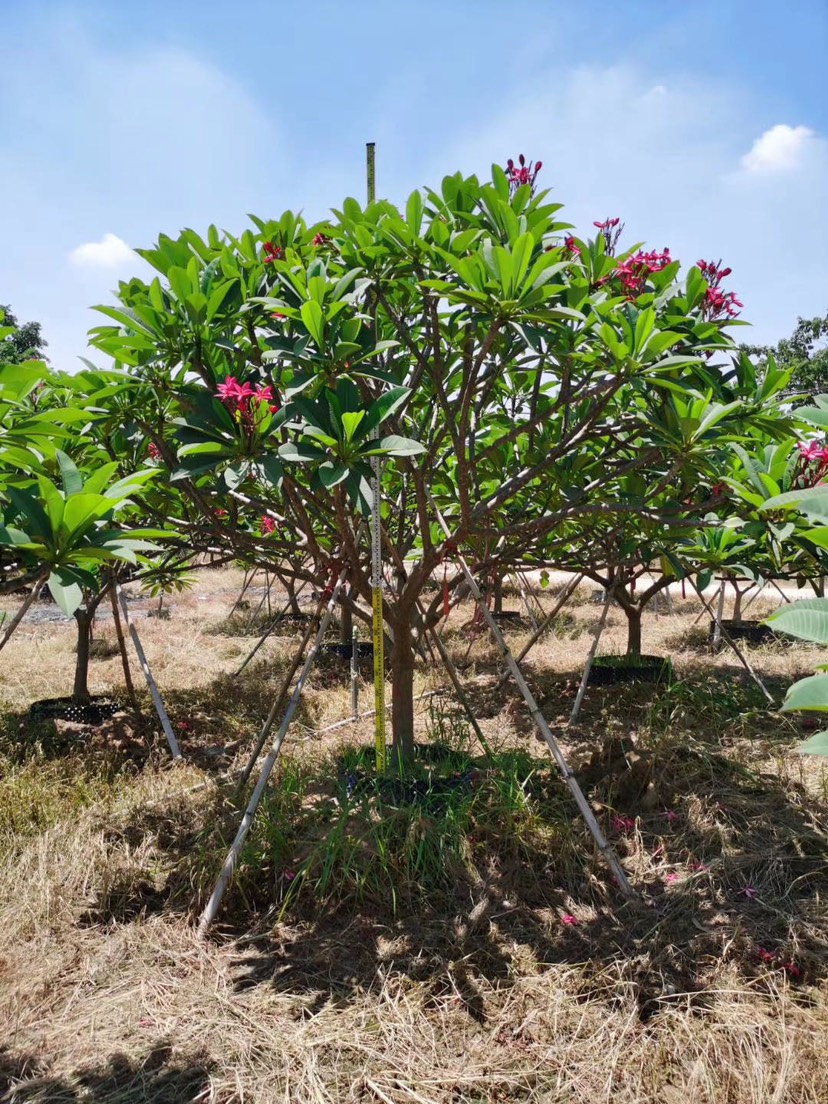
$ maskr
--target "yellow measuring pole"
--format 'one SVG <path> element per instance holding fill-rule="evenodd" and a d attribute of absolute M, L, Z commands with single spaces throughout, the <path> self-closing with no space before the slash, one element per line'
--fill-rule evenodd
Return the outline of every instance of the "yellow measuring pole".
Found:
<path fill-rule="evenodd" d="M 372 502 L 370 531 L 371 535 L 372 569 L 372 606 L 373 618 L 372 625 L 374 668 L 376 770 L 383 773 L 387 766 L 385 699 L 383 597 L 382 590 L 383 576 L 382 572 L 380 462 L 379 457 L 373 457 L 371 486 Z M 375 143 L 369 141 L 366 145 L 367 193 L 368 204 L 374 203 L 376 197 L 375 180 Z M 373 437 L 378 438 L 378 430 L 374 430 Z"/>

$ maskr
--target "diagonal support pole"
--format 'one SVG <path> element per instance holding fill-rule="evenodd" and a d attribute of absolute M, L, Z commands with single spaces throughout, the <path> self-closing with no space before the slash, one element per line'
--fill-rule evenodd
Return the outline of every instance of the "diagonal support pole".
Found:
<path fill-rule="evenodd" d="M 755 683 L 761 690 L 767 700 L 771 705 L 775 704 L 772 696 L 763 682 L 753 669 L 741 650 L 735 642 L 728 630 L 721 624 L 721 619 L 707 602 L 694 579 L 691 579 L 692 584 L 709 615 L 713 617 L 722 636 L 734 652 L 741 663 Z"/>
<path fill-rule="evenodd" d="M 259 778 L 249 800 L 236 834 L 211 895 L 202 913 L 198 928 L 198 937 L 204 937 L 218 912 L 224 893 L 233 875 L 241 849 L 253 824 L 254 816 L 280 752 L 286 733 L 301 697 L 302 691 L 334 612 L 340 590 L 348 574 L 348 569 L 344 568 L 334 586 L 311 648 L 307 656 L 270 750 L 263 764 Z"/>
<path fill-rule="evenodd" d="M 179 745 L 147 660 L 135 625 L 130 617 L 125 595 L 119 583 L 115 582 L 115 588 L 122 615 L 133 643 L 137 657 L 152 697 L 153 702 L 174 760 L 181 760 L 182 754 Z"/>
<path fill-rule="evenodd" d="M 458 551 L 457 558 L 473 596 L 526 703 L 537 727 L 548 747 L 595 841 L 596 845 L 616 879 L 618 886 L 627 898 L 638 898 L 637 894 L 630 884 L 617 856 L 604 835 L 592 809 L 526 682 L 522 672 L 508 647 L 497 623 L 488 610 L 476 581 L 463 556 Z M 429 495 L 431 506 L 447 539 L 451 539 L 452 535 L 433 498 Z"/>

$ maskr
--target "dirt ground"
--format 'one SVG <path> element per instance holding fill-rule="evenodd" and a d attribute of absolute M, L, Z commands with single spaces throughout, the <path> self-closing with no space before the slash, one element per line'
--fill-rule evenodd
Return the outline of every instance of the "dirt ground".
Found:
<path fill-rule="evenodd" d="M 671 610 L 644 614 L 644 652 L 672 656 L 673 684 L 588 688 L 578 724 L 565 726 L 601 610 L 586 584 L 525 661 L 527 678 L 640 897 L 627 903 L 601 862 L 512 682 L 501 684 L 497 650 L 465 606 L 453 611 L 444 635 L 487 741 L 498 755 L 530 755 L 516 838 L 508 800 L 487 776 L 463 842 L 469 860 L 444 898 L 413 882 L 392 901 L 374 853 L 342 860 L 334 889 L 285 893 L 317 835 L 344 750 L 373 741 L 372 719 L 322 732 L 351 714 L 347 667 L 329 658 L 313 670 L 274 782 L 277 791 L 209 940 L 198 941 L 194 925 L 240 817 L 234 784 L 299 639 L 297 623 L 280 624 L 241 675 L 235 674 L 280 602 L 256 578 L 234 613 L 243 574 L 223 569 L 199 571 L 190 592 L 168 599 L 169 619 L 146 616 L 158 603 L 132 594 L 131 609 L 186 760 L 173 766 L 142 688 L 143 724 L 128 709 L 101 727 L 32 724 L 31 703 L 71 692 L 75 627 L 40 605 L 0 655 L 0 1069 L 0 1100 L 75 1102 L 365 1102 L 427 1104 L 494 1101 L 745 1104 L 823 1104 L 828 1098 L 828 910 L 828 774 L 822 761 L 795 754 L 808 723 L 777 713 L 729 649 L 711 656 L 699 601 L 674 592 Z M 469 739 L 440 665 L 421 661 L 416 676 L 418 742 Z M 789 683 L 828 661 L 828 651 L 780 642 L 746 650 L 749 662 L 778 705 Z M 123 676 L 111 619 L 101 611 L 90 690 L 123 699 Z M 623 613 L 612 607 L 598 652 L 624 651 Z M 511 651 L 518 652 L 532 631 L 527 617 L 506 630 Z M 761 618 L 782 600 L 768 593 L 750 607 Z M 369 669 L 363 670 L 359 707 L 373 704 Z"/>

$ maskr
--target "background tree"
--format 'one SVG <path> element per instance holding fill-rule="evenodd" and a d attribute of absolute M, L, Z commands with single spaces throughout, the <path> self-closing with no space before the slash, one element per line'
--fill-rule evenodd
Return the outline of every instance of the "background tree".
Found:
<path fill-rule="evenodd" d="M 775 346 L 742 346 L 749 355 L 758 357 L 759 370 L 763 372 L 772 356 L 779 368 L 791 371 L 791 378 L 788 390 L 790 394 L 813 396 L 828 392 L 828 313 L 809 319 L 799 318 L 795 330 L 789 338 L 783 339 Z"/>
<path fill-rule="evenodd" d="M 44 351 L 48 345 L 42 336 L 40 323 L 33 321 L 20 324 L 9 305 L 0 304 L 0 324 L 13 330 L 0 340 L 0 363 L 17 364 L 29 360 L 47 360 Z"/>

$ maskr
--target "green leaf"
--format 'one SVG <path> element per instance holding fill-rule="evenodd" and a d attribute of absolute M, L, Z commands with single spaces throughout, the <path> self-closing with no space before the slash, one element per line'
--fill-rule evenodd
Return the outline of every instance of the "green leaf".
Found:
<path fill-rule="evenodd" d="M 336 463 L 328 461 L 322 464 L 318 469 L 318 475 L 324 487 L 330 488 L 345 480 L 349 474 L 349 468 L 344 464 L 337 462 Z"/>
<path fill-rule="evenodd" d="M 406 401 L 410 394 L 410 389 L 403 387 L 394 387 L 385 392 L 372 404 L 367 413 L 362 429 L 362 433 L 370 432 L 396 412 Z"/>
<path fill-rule="evenodd" d="M 761 506 L 761 510 L 776 510 L 788 508 L 794 508 L 811 519 L 823 523 L 828 523 L 828 487 L 818 487 L 786 492 L 768 499 Z"/>
<path fill-rule="evenodd" d="M 822 756 L 828 756 L 828 731 L 823 730 L 811 736 L 809 739 L 798 745 L 796 750 L 802 754 L 810 754 Z"/>
<path fill-rule="evenodd" d="M 345 439 L 348 443 L 353 440 L 355 432 L 366 415 L 366 410 L 362 410 L 355 412 L 343 412 L 341 419 L 344 431 Z"/>
<path fill-rule="evenodd" d="M 325 451 L 303 442 L 297 443 L 288 442 L 280 446 L 278 452 L 280 457 L 284 460 L 291 462 L 313 462 L 325 460 L 328 454 Z"/>
<path fill-rule="evenodd" d="M 390 435 L 381 439 L 375 448 L 365 452 L 364 456 L 381 455 L 402 456 L 422 454 L 426 451 L 425 447 L 419 442 L 412 439 L 394 435 Z"/>
<path fill-rule="evenodd" d="M 828 712 L 828 675 L 813 675 L 794 683 L 789 689 L 782 707 L 782 712 L 788 712 L 801 710 L 808 711 Z"/>
<path fill-rule="evenodd" d="M 309 300 L 302 304 L 300 311 L 302 320 L 317 346 L 321 351 L 324 343 L 324 313 L 319 303 L 314 300 Z"/>
<path fill-rule="evenodd" d="M 61 610 L 68 616 L 72 616 L 83 602 L 83 590 L 74 573 L 65 569 L 55 569 L 50 573 L 47 583 L 49 589 L 55 601 Z"/>
<path fill-rule="evenodd" d="M 418 190 L 411 193 L 408 199 L 406 207 L 406 216 L 407 222 L 410 228 L 415 235 L 419 236 L 421 229 L 423 213 L 423 202 L 421 192 Z"/>
<path fill-rule="evenodd" d="M 813 598 L 801 600 L 777 610 L 766 619 L 766 623 L 772 626 L 774 630 L 811 642 L 828 645 L 828 598 Z"/>
<path fill-rule="evenodd" d="M 67 497 L 81 493 L 83 489 L 83 479 L 77 467 L 66 453 L 58 449 L 55 454 L 60 469 L 64 492 Z"/>

